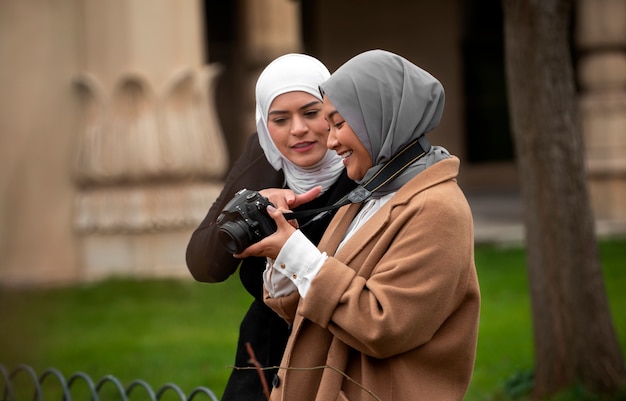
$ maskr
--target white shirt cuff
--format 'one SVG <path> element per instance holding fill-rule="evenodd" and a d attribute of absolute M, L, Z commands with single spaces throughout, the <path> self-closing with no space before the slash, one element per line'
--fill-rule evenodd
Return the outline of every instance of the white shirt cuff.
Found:
<path fill-rule="evenodd" d="M 290 237 L 284 245 L 273 264 L 273 269 L 281 275 L 289 279 L 297 288 L 302 298 L 304 298 L 310 288 L 312 282 L 319 272 L 322 266 L 328 257 L 326 253 L 320 252 L 314 244 L 310 242 L 300 230 L 296 230 Z"/>
<path fill-rule="evenodd" d="M 274 274 L 273 268 L 274 260 L 267 257 L 266 268 L 263 273 L 263 278 L 265 287 L 267 290 L 270 297 L 275 298 L 286 296 L 297 290 L 297 287 L 285 276 L 281 274 Z"/>

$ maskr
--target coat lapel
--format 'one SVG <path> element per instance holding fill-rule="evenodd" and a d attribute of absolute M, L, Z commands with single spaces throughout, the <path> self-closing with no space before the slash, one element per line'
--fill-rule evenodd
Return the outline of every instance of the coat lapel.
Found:
<path fill-rule="evenodd" d="M 363 203 L 354 203 L 341 208 L 339 210 L 327 228 L 324 235 L 319 243 L 318 248 L 323 252 L 325 252 L 329 255 L 334 255 L 346 232 L 350 224 L 358 212 Z"/>
<path fill-rule="evenodd" d="M 376 213 L 369 218 L 352 238 L 345 243 L 337 253 L 337 247 L 343 238 L 348 227 L 360 209 L 361 203 L 358 208 L 353 205 L 341 216 L 338 214 L 333 222 L 337 222 L 337 230 L 331 234 L 333 240 L 332 248 L 324 249 L 329 255 L 333 255 L 348 264 L 366 247 L 368 242 L 386 228 L 390 221 L 393 209 L 400 205 L 407 204 L 414 197 L 426 189 L 449 179 L 455 179 L 458 170 L 459 160 L 454 156 L 437 163 L 423 171 L 398 190 L 396 194 Z M 355 270 L 359 271 L 359 266 L 355 266 Z"/>

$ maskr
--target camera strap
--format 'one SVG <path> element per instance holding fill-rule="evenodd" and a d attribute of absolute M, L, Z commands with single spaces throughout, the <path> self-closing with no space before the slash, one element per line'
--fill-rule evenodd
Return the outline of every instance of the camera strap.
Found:
<path fill-rule="evenodd" d="M 377 190 L 387 183 L 391 181 L 428 152 L 431 147 L 425 136 L 422 136 L 406 146 L 390 160 L 384 164 L 382 168 L 364 184 L 358 186 L 349 193 L 340 199 L 332 205 L 321 208 L 310 210 L 295 212 L 284 213 L 286 220 L 299 219 L 314 216 L 313 218 L 300 227 L 303 227 L 332 213 L 341 207 L 348 204 L 364 202 Z"/>

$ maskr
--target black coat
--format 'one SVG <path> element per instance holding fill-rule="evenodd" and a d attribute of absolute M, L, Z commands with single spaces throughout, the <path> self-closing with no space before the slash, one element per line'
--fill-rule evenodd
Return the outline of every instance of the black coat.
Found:
<path fill-rule="evenodd" d="M 284 176 L 269 164 L 260 146 L 257 133 L 250 137 L 245 151 L 235 164 L 229 174 L 221 193 L 198 228 L 193 233 L 187 248 L 186 258 L 188 267 L 195 280 L 206 282 L 219 282 L 225 280 L 236 271 L 240 262 L 239 274 L 244 287 L 255 298 L 241 323 L 235 363 L 239 367 L 250 366 L 248 362 L 249 357 L 245 345 L 249 341 L 257 359 L 263 366 L 276 366 L 280 364 L 289 333 L 289 328 L 285 321 L 263 303 L 263 281 L 262 276 L 265 266 L 265 258 L 250 257 L 243 260 L 237 259 L 224 249 L 218 238 L 218 230 L 214 222 L 216 218 L 226 205 L 240 189 L 258 190 L 283 187 Z M 255 370 L 233 370 L 226 387 L 222 401 L 261 401 L 265 400 L 260 380 Z M 313 209 L 332 204 L 357 185 L 347 177 L 344 171 L 330 189 L 313 201 L 294 210 L 302 210 Z M 303 228 L 303 232 L 313 243 L 317 244 L 333 216 L 329 215 L 324 218 Z M 269 386 L 276 370 L 266 370 L 266 379 Z"/>

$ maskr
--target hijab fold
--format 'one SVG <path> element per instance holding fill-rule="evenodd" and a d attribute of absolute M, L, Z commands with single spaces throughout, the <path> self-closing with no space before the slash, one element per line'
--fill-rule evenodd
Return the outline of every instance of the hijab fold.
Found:
<path fill-rule="evenodd" d="M 412 141 L 421 137 L 438 126 L 444 109 L 445 95 L 443 87 L 439 81 L 430 74 L 399 55 L 382 50 L 371 50 L 355 56 L 339 68 L 320 88 L 353 130 L 371 156 L 373 165 L 358 183 L 365 182 L 376 173 L 398 152 Z M 374 193 L 372 197 L 379 197 L 397 190 L 421 171 L 440 160 L 450 157 L 448 151 L 440 146 L 432 146 L 425 156 L 415 162 L 400 175 Z"/>
<path fill-rule="evenodd" d="M 299 91 L 308 93 L 323 101 L 318 86 L 330 77 L 329 70 L 318 60 L 308 55 L 291 53 L 277 58 L 266 67 L 257 80 L 256 89 L 256 124 L 260 144 L 269 162 L 276 171 L 283 170 L 286 185 L 296 193 L 303 193 L 321 184 L 323 193 L 336 181 L 344 168 L 341 158 L 333 151 L 328 150 L 323 158 L 317 164 L 307 167 L 301 167 L 288 160 L 277 148 L 270 135 L 268 127 L 268 117 L 269 109 L 274 99 L 278 96 L 288 92 Z"/>

